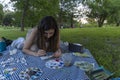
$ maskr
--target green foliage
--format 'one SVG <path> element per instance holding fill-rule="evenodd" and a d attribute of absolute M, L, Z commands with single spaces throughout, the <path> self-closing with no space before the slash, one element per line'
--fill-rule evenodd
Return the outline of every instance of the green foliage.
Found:
<path fill-rule="evenodd" d="M 60 10 L 59 17 L 60 19 L 59 24 L 64 25 L 62 26 L 68 25 L 69 27 L 73 27 L 74 20 L 72 19 L 76 17 L 75 15 L 78 11 L 77 8 L 79 4 L 81 1 L 79 0 L 60 0 Z"/>
<path fill-rule="evenodd" d="M 98 27 L 97 24 L 93 23 L 94 24 L 82 24 L 81 26 L 84 28 L 93 28 Z"/>
<path fill-rule="evenodd" d="M 64 11 L 68 11 L 66 12 L 71 13 L 75 8 L 75 11 L 77 6 L 78 8 L 78 4 L 82 1 L 76 0 L 60 0 L 60 2 L 61 6 L 60 6 L 63 10 Z"/>
<path fill-rule="evenodd" d="M 112 15 L 107 18 L 109 19 L 107 19 L 109 24 L 114 23 L 117 25 L 115 26 L 119 26 L 120 24 L 120 1 L 118 0 L 112 0 L 112 5 L 111 3 L 112 7 L 111 9 L 112 11 L 111 10 Z"/>
<path fill-rule="evenodd" d="M 118 11 L 120 11 L 120 4 L 119 0 L 83 0 L 83 4 L 87 6 L 89 7 L 87 8 L 91 9 L 86 13 L 89 18 L 93 18 L 97 19 L 98 26 L 101 27 L 102 27 L 105 20 L 109 17 L 114 15 L 115 19 L 117 15 L 117 18 L 120 14 L 118 14 Z M 113 20 L 112 17 L 111 19 Z"/>
<path fill-rule="evenodd" d="M 26 8 L 25 12 L 24 23 L 25 25 L 23 26 L 30 26 L 28 27 L 36 26 L 36 25 L 42 17 L 47 15 L 51 15 L 56 17 L 58 13 L 59 9 L 59 1 L 57 0 L 27 0 L 27 2 L 29 4 L 25 4 L 26 2 L 25 3 L 26 0 L 12 0 L 10 1 L 15 2 L 14 6 L 16 9 L 15 10 L 16 20 L 15 18 L 17 25 L 20 25 L 22 17 L 21 19 L 22 15 L 23 17 L 23 12 L 24 8 Z"/>
<path fill-rule="evenodd" d="M 0 4 L 0 24 L 2 24 L 3 17 L 4 15 L 3 10 L 3 6 L 4 5 Z"/>
<path fill-rule="evenodd" d="M 14 19 L 14 14 L 11 12 L 12 13 L 8 13 L 4 15 L 3 21 L 3 25 L 10 26 L 12 26 Z"/>

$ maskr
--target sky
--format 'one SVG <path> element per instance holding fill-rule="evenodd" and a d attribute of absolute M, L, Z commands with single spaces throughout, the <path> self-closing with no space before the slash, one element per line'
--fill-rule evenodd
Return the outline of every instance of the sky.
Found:
<path fill-rule="evenodd" d="M 9 4 L 10 0 L 0 0 L 0 3 L 3 4 L 4 10 L 7 10 L 14 11 L 11 3 L 10 2 Z M 6 4 L 7 6 L 5 9 Z"/>

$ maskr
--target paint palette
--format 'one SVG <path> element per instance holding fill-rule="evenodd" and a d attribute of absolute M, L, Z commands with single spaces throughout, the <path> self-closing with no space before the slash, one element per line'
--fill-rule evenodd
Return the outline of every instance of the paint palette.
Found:
<path fill-rule="evenodd" d="M 21 71 L 19 75 L 19 77 L 23 80 L 35 80 L 39 78 L 42 74 L 43 73 L 39 68 L 35 68 L 31 67 L 33 68 L 29 68 L 24 71 Z"/>
<path fill-rule="evenodd" d="M 47 67 L 53 69 L 59 69 L 63 67 L 64 65 L 63 61 L 59 59 L 54 59 L 47 61 L 45 65 Z"/>

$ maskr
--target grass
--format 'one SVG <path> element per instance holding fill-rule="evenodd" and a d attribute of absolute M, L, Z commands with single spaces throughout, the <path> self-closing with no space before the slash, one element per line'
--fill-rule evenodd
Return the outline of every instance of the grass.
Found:
<path fill-rule="evenodd" d="M 75 43 L 79 43 L 83 44 L 84 47 L 89 49 L 92 54 L 96 60 L 97 60 L 98 64 L 103 66 L 107 69 L 110 70 L 110 71 L 115 73 L 114 77 L 119 77 L 120 75 L 120 46 L 120 28 L 118 27 L 107 27 L 105 28 L 78 28 L 66 29 L 62 29 L 60 30 L 61 40 L 70 42 Z M 24 32 L 20 32 L 20 28 L 19 30 L 15 28 L 16 29 L 11 28 L 13 29 L 6 29 L 0 28 L 0 37 L 4 36 L 5 37 L 10 39 L 14 39 L 13 40 L 18 38 L 19 37 L 25 37 L 27 30 Z"/>
<path fill-rule="evenodd" d="M 89 49 L 99 64 L 99 65 L 103 65 L 104 67 L 112 72 L 115 72 L 115 75 L 113 75 L 118 77 L 120 74 L 120 46 L 120 28 L 116 27 L 108 27 L 106 28 L 79 28 L 69 29 L 65 29 L 61 30 L 61 39 L 64 41 L 79 43 L 83 44 L 84 47 Z"/>
<path fill-rule="evenodd" d="M 19 37 L 25 37 L 27 32 L 26 28 L 24 32 L 21 32 L 19 28 L 4 28 L 0 27 L 0 37 L 4 37 L 3 36 L 9 39 L 13 40 L 18 38 Z"/>

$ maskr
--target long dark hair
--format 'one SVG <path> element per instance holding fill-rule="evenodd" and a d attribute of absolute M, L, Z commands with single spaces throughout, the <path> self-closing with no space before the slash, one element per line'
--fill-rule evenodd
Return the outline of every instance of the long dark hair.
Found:
<path fill-rule="evenodd" d="M 59 30 L 56 20 L 51 16 L 47 16 L 43 18 L 40 22 L 37 27 L 38 31 L 37 32 L 37 44 L 38 48 L 51 52 L 55 52 L 59 47 Z M 45 38 L 44 33 L 46 30 L 51 30 L 49 29 L 54 29 L 55 30 L 53 35 L 48 41 L 48 47 L 46 47 L 46 42 Z"/>

